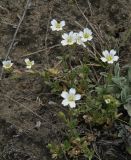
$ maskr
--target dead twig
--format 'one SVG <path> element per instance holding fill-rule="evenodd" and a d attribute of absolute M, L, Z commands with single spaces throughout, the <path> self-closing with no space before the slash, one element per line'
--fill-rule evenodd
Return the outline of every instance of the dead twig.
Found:
<path fill-rule="evenodd" d="M 48 50 L 47 46 L 48 48 L 47 44 L 48 36 L 49 27 L 51 16 L 53 9 L 54 0 L 52 5 L 51 3 L 51 8 L 49 12 L 49 16 L 47 24 L 46 32 L 45 39 L 45 52 L 47 63 L 48 66 L 49 62 L 48 51 L 46 50 Z"/>
<path fill-rule="evenodd" d="M 42 53 L 40 52 L 47 51 L 48 52 L 52 49 L 53 49 L 60 46 L 60 44 L 55 44 L 57 45 L 54 45 L 48 48 L 48 51 L 47 50 L 47 48 L 44 48 L 34 52 L 21 56 L 21 58 L 28 57 L 26 56 L 31 56 L 35 54 Z"/>
<path fill-rule="evenodd" d="M 91 5 L 90 0 L 87 0 L 90 12 L 91 16 L 93 16 L 93 13 Z"/>
<path fill-rule="evenodd" d="M 18 25 L 15 32 L 11 43 L 9 47 L 6 55 L 5 59 L 6 61 L 8 57 L 11 52 L 12 48 L 16 38 L 17 34 L 22 23 L 26 14 L 28 8 L 31 0 L 27 0 L 23 14 L 20 20 L 19 21 Z M 2 67 L 2 69 L 0 77 L 0 81 L 2 79 L 3 71 L 4 71 Z"/>
<path fill-rule="evenodd" d="M 1 9 L 7 12 L 8 13 L 9 13 L 8 9 L 3 7 L 3 6 L 0 5 L 0 9 Z"/>
<path fill-rule="evenodd" d="M 103 43 L 103 39 L 102 38 L 99 34 L 95 28 L 90 22 L 88 18 L 86 17 L 84 13 L 79 6 L 77 0 L 75 0 L 76 5 L 79 10 L 89 25 L 96 34 L 100 41 Z"/>

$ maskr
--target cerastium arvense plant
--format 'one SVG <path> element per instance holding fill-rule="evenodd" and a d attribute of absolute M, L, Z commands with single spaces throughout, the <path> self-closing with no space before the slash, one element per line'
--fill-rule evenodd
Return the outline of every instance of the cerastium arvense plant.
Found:
<path fill-rule="evenodd" d="M 59 72 L 56 68 L 48 69 L 42 72 L 37 71 L 32 69 L 35 64 L 33 60 L 32 61 L 28 58 L 25 59 L 26 68 L 29 73 L 38 73 L 35 75 L 43 76 L 47 84 L 51 86 L 52 92 L 58 93 L 62 90 L 61 97 L 63 98 L 62 105 L 68 108 L 67 114 L 59 111 L 58 117 L 65 123 L 66 127 L 66 136 L 62 141 L 58 143 L 52 142 L 47 145 L 52 155 L 52 158 L 55 159 L 66 157 L 73 159 L 77 159 L 80 157 L 84 157 L 88 160 L 92 160 L 93 156 L 97 156 L 96 152 L 93 147 L 96 140 L 96 135 L 90 131 L 92 126 L 97 126 L 106 124 L 109 125 L 113 124 L 116 119 L 119 118 L 118 110 L 121 105 L 124 106 L 124 109 L 127 110 L 129 116 L 131 117 L 131 66 L 127 66 L 127 76 L 123 77 L 120 71 L 119 63 L 116 63 L 119 58 L 116 51 L 112 48 L 110 51 L 106 50 L 102 51 L 102 53 L 98 55 L 95 55 L 94 59 L 101 62 L 105 68 L 106 72 L 104 73 L 99 73 L 103 81 L 100 83 L 94 84 L 94 81 L 90 78 L 91 68 L 86 64 L 80 61 L 79 66 L 70 69 L 65 67 L 63 72 L 59 74 Z M 91 42 L 93 38 L 93 32 L 88 28 L 84 28 L 83 31 L 76 32 L 72 31 L 62 34 L 61 45 L 67 47 L 67 46 L 71 47 L 71 52 L 68 58 L 70 59 L 73 53 L 73 46 L 80 46 L 84 48 L 84 49 L 89 47 L 87 46 L 91 46 Z M 65 26 L 65 21 L 61 21 L 57 22 L 54 18 L 51 22 L 51 30 L 58 32 L 62 31 Z M 80 121 L 79 118 L 89 127 L 88 132 L 83 135 L 79 132 L 78 127 Z M 13 64 L 10 59 L 2 62 L 4 70 L 12 72 Z M 75 89 L 77 89 L 82 94 L 78 94 Z M 60 86 L 60 82 L 62 82 L 64 86 Z M 65 90 L 70 87 L 69 91 Z"/>

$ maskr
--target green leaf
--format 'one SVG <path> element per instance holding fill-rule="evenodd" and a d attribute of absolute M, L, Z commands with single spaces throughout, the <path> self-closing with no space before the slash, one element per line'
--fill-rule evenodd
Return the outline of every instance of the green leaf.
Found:
<path fill-rule="evenodd" d="M 131 146 L 127 146 L 126 148 L 127 152 L 131 155 Z"/>
<path fill-rule="evenodd" d="M 128 72 L 128 79 L 130 83 L 131 81 L 131 67 L 129 67 Z"/>
<path fill-rule="evenodd" d="M 114 71 L 116 77 L 120 77 L 120 69 L 119 64 L 118 62 L 115 66 Z"/>
<path fill-rule="evenodd" d="M 121 94 L 121 99 L 122 101 L 126 101 L 127 97 L 127 91 L 126 87 L 122 89 Z"/>
<path fill-rule="evenodd" d="M 129 116 L 131 117 L 131 103 L 128 103 L 124 105 L 124 107 L 127 111 Z"/>
<path fill-rule="evenodd" d="M 127 81 L 125 77 L 113 77 L 112 80 L 117 86 L 118 84 L 118 87 L 123 88 L 123 87 L 126 83 Z"/>
<path fill-rule="evenodd" d="M 69 141 L 65 140 L 64 143 L 64 150 L 67 151 L 71 148 L 71 143 L 70 145 Z"/>
<path fill-rule="evenodd" d="M 129 102 L 131 102 L 131 95 L 128 95 L 126 100 L 127 104 Z"/>

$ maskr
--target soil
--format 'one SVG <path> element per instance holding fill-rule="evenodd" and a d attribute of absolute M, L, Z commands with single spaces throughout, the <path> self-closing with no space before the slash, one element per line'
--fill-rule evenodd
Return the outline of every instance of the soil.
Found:
<path fill-rule="evenodd" d="M 51 94 L 51 89 L 48 84 L 45 83 L 43 78 L 38 77 L 34 75 L 23 73 L 25 66 L 23 59 L 29 54 L 44 49 L 43 51 L 27 56 L 35 61 L 35 69 L 42 70 L 49 67 L 50 68 L 54 66 L 58 63 L 58 57 L 62 55 L 67 50 L 61 46 L 57 46 L 53 49 L 47 50 L 51 47 L 60 43 L 60 33 L 52 32 L 49 27 L 50 21 L 54 18 L 60 20 L 65 20 L 67 24 L 65 28 L 66 31 L 74 30 L 77 31 L 81 29 L 79 25 L 91 27 L 89 25 L 77 7 L 76 3 L 72 0 L 31 0 L 31 1 L 26 14 L 18 32 L 16 39 L 11 52 L 10 57 L 14 64 L 15 69 L 19 68 L 19 70 L 24 76 L 13 78 L 9 75 L 4 73 L 1 81 L 0 82 L 0 154 L 0 160 L 47 160 L 51 159 L 49 152 L 46 147 L 49 142 L 53 141 L 57 141 L 57 144 L 64 136 L 64 126 L 57 116 L 57 112 L 66 110 L 59 104 L 59 95 L 55 95 Z M 120 61 L 121 64 L 126 64 L 131 62 L 131 0 L 86 0 L 78 0 L 78 4 L 81 9 L 88 18 L 90 22 L 98 31 L 101 35 L 102 39 L 102 45 L 107 43 L 108 48 L 114 47 L 119 51 Z M 1 0 L 0 3 L 0 71 L 2 67 L 2 60 L 4 60 L 6 54 L 19 21 L 23 13 L 26 2 L 26 0 Z M 113 146 L 106 138 L 106 145 L 100 141 L 99 144 L 100 148 L 107 150 L 107 154 L 102 159 L 111 160 L 109 159 L 118 160 L 130 160 L 131 158 L 124 150 L 121 146 L 123 142 L 118 143 Z M 98 44 L 98 50 L 104 49 L 99 45 L 99 41 L 96 37 L 96 44 Z M 80 55 L 78 51 L 76 51 L 76 55 Z M 109 155 L 112 151 L 115 155 Z M 59 140 L 55 138 L 59 136 Z"/>

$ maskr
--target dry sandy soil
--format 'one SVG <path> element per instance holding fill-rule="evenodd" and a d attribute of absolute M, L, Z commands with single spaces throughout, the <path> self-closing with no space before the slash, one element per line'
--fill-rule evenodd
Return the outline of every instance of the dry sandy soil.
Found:
<path fill-rule="evenodd" d="M 28 57 L 35 60 L 35 69 L 41 71 L 45 68 L 52 67 L 57 64 L 58 60 L 57 57 L 61 56 L 67 50 L 61 46 L 57 46 L 60 42 L 60 34 L 52 32 L 49 27 L 50 21 L 54 18 L 60 20 L 65 20 L 67 25 L 65 29 L 68 31 L 72 30 L 80 30 L 81 28 L 78 24 L 85 26 L 89 26 L 89 25 L 77 7 L 76 3 L 72 0 L 31 0 L 25 16 L 17 34 L 13 47 L 9 56 L 12 60 L 14 64 L 14 68 L 19 70 L 24 76 L 13 78 L 10 75 L 3 73 L 3 77 L 0 83 L 0 160 L 51 160 L 49 152 L 46 147 L 47 144 L 57 138 L 58 136 L 61 140 L 64 135 L 64 126 L 57 117 L 57 112 L 64 109 L 58 103 L 53 102 L 59 102 L 59 95 L 55 95 L 51 94 L 51 89 L 48 84 L 45 83 L 44 78 L 23 73 L 25 67 L 24 60 L 27 54 L 29 54 L 41 50 L 44 50 L 26 57 Z M 102 36 L 102 45 L 106 46 L 106 42 L 110 46 L 118 49 L 120 58 L 120 63 L 125 64 L 131 60 L 131 0 L 78 0 L 78 4 L 81 9 L 88 18 L 90 22 Z M 26 0 L 1 0 L 0 3 L 0 72 L 2 67 L 2 61 L 5 57 L 8 49 L 13 38 L 14 33 L 25 8 Z M 103 160 L 130 160 L 131 158 L 123 151 L 122 144 L 118 142 L 118 147 L 116 144 L 111 148 L 112 144 L 108 143 L 102 146 L 105 154 Z M 40 128 L 36 128 L 36 123 L 40 121 L 42 123 Z M 80 55 L 78 51 L 76 51 L 76 55 Z M 101 50 L 100 45 L 97 50 Z M 110 152 L 113 153 L 111 158 Z M 49 48 L 53 46 L 53 50 Z M 96 39 L 96 44 L 98 43 Z"/>

